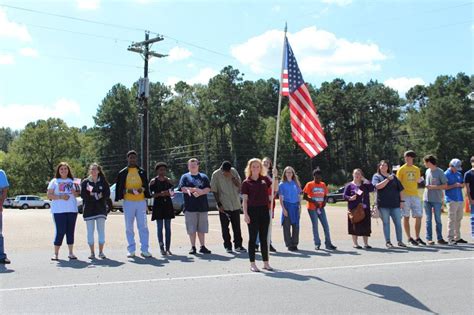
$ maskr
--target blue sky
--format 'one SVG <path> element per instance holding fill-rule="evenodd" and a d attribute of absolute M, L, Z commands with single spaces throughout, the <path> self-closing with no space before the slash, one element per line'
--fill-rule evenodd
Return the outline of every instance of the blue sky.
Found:
<path fill-rule="evenodd" d="M 380 0 L 246 1 L 85 0 L 55 1 L 29 0 L 0 0 L 0 127 L 23 128 L 27 122 L 50 117 L 60 117 L 73 126 L 92 126 L 97 107 L 113 85 L 119 83 L 129 86 L 143 74 L 143 61 L 138 54 L 126 51 L 132 41 L 143 41 L 145 29 L 165 36 L 165 40 L 153 45 L 152 50 L 171 55 L 166 58 L 151 60 L 149 79 L 172 85 L 180 79 L 192 83 L 205 83 L 225 66 L 230 64 L 243 72 L 246 79 L 255 80 L 261 78 L 279 77 L 284 25 L 288 21 L 289 39 L 305 80 L 319 86 L 321 82 L 340 78 L 353 82 L 374 79 L 393 87 L 403 95 L 408 88 L 416 84 L 429 84 L 440 74 L 454 75 L 461 71 L 473 75 L 474 2 L 463 0 L 432 0 L 410 1 Z M 95 21 L 103 24 L 83 22 L 71 18 Z M 45 13 L 70 17 L 63 18 Z M 43 12 L 31 12 L 23 9 Z"/>

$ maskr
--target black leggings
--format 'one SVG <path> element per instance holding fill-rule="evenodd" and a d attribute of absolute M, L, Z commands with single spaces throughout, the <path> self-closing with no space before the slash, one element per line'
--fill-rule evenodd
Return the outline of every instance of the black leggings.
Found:
<path fill-rule="evenodd" d="M 260 239 L 262 259 L 264 261 L 269 261 L 268 252 L 268 246 L 267 239 L 270 220 L 270 216 L 268 206 L 260 206 L 258 207 L 248 207 L 248 214 L 250 218 L 250 224 L 248 224 L 249 236 L 249 242 L 248 246 L 249 250 L 249 256 L 250 262 L 255 262 L 255 251 L 257 234 L 259 235 Z"/>

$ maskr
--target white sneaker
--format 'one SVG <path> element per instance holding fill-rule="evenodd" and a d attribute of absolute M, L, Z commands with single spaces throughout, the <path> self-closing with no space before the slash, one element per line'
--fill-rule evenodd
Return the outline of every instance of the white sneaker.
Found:
<path fill-rule="evenodd" d="M 146 251 L 145 252 L 141 252 L 141 256 L 145 258 L 147 258 L 152 257 L 151 253 L 150 253 Z"/>
<path fill-rule="evenodd" d="M 127 258 L 131 258 L 135 257 L 135 252 L 130 252 L 127 254 Z"/>

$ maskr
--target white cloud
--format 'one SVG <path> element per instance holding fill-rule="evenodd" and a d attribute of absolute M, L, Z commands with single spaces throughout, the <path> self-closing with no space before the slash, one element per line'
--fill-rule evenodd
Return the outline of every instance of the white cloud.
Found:
<path fill-rule="evenodd" d="M 36 121 L 40 119 L 47 119 L 51 117 L 55 117 L 63 119 L 70 117 L 80 117 L 80 105 L 75 101 L 64 98 L 60 98 L 53 105 L 23 104 L 16 104 L 0 105 L 0 126 L 5 127 L 9 127 L 13 129 L 23 129 L 27 123 Z"/>
<path fill-rule="evenodd" d="M 180 46 L 176 46 L 172 48 L 171 48 L 168 54 L 167 60 L 170 62 L 178 61 L 183 60 L 189 58 L 192 54 L 192 52 L 185 48 L 179 47 Z"/>
<path fill-rule="evenodd" d="M 100 0 L 76 0 L 76 4 L 79 9 L 86 10 L 97 10 L 100 6 Z"/>
<path fill-rule="evenodd" d="M 173 86 L 179 81 L 183 81 L 191 85 L 196 84 L 207 84 L 211 78 L 218 74 L 219 73 L 215 70 L 211 68 L 202 68 L 197 75 L 188 79 L 185 79 L 173 76 L 168 78 L 166 81 L 166 85 Z"/>
<path fill-rule="evenodd" d="M 31 57 L 35 58 L 39 56 L 39 54 L 37 50 L 33 48 L 27 47 L 20 49 L 20 51 L 19 51 L 21 55 L 27 57 Z"/>
<path fill-rule="evenodd" d="M 400 96 L 405 96 L 406 92 L 412 87 L 416 85 L 424 85 L 426 84 L 423 79 L 419 78 L 414 78 L 401 77 L 397 78 L 390 78 L 384 81 L 384 84 L 392 88 L 398 92 Z"/>
<path fill-rule="evenodd" d="M 303 74 L 316 75 L 335 75 L 358 74 L 380 70 L 381 66 L 378 62 L 384 60 L 388 57 L 382 53 L 377 44 L 370 43 L 351 42 L 342 38 L 337 38 L 335 34 L 312 26 L 288 35 L 289 40 Z M 243 43 L 231 47 L 231 54 L 243 64 L 249 66 L 252 72 L 259 74 L 270 71 L 274 72 L 279 70 L 281 62 L 281 54 L 283 42 L 283 31 L 271 30 L 252 38 Z"/>
<path fill-rule="evenodd" d="M 30 42 L 32 39 L 26 27 L 26 26 L 13 22 L 8 19 L 5 11 L 0 8 L 0 38 L 10 38 L 19 40 L 25 42 Z"/>
<path fill-rule="evenodd" d="M 352 3 L 352 0 L 322 0 L 322 3 L 329 4 L 333 4 L 339 6 L 346 6 Z"/>
<path fill-rule="evenodd" d="M 0 52 L 0 65 L 10 65 L 15 63 L 15 59 L 13 55 L 9 54 L 1 54 Z"/>

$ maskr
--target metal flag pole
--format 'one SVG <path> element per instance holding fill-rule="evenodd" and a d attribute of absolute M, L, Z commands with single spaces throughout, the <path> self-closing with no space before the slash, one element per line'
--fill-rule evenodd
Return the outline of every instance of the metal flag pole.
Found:
<path fill-rule="evenodd" d="M 276 168 L 277 162 L 279 135 L 280 120 L 282 97 L 283 73 L 285 62 L 286 41 L 287 27 L 287 23 L 285 23 L 284 36 L 283 50 L 282 55 L 282 64 L 280 74 L 280 82 L 279 93 L 278 106 L 276 126 L 276 131 L 274 152 L 273 161 L 273 167 Z M 275 182 L 277 177 L 276 172 L 272 172 L 272 178 L 271 201 L 271 206 L 269 210 L 270 221 L 269 225 L 267 243 L 268 247 L 270 247 L 271 238 L 272 230 L 272 217 L 273 207 L 275 200 L 274 201 L 275 189 Z"/>

